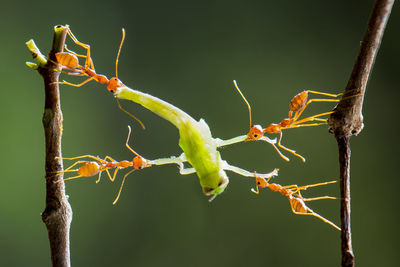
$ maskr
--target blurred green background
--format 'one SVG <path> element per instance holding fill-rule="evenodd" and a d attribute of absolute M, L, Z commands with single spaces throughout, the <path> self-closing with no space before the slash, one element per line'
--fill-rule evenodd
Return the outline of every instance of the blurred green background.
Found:
<path fill-rule="evenodd" d="M 128 34 L 120 57 L 119 76 L 127 85 L 161 98 L 181 108 L 197 119 L 205 118 L 215 137 L 227 139 L 248 132 L 248 115 L 246 107 L 233 87 L 232 80 L 236 79 L 253 107 L 253 123 L 265 125 L 287 117 L 289 100 L 298 92 L 307 89 L 339 93 L 346 84 L 359 49 L 373 1 L 178 1 L 99 1 L 94 2 L 72 1 L 14 1 L 5 4 L 0 18 L 3 86 L 1 146 L 2 178 L 0 182 L 0 266 L 50 266 L 50 259 L 47 232 L 40 215 L 44 208 L 45 191 L 44 176 L 44 140 L 41 120 L 44 106 L 43 82 L 38 74 L 25 66 L 24 61 L 33 61 L 24 44 L 32 38 L 46 55 L 51 45 L 53 25 L 68 24 L 80 41 L 90 44 L 97 72 L 113 77 L 116 53 L 123 26 Z M 340 262 L 340 233 L 314 217 L 292 215 L 287 199 L 277 193 L 264 190 L 258 196 L 251 193 L 254 181 L 229 172 L 230 183 L 226 191 L 210 204 L 202 193 L 196 175 L 180 176 L 175 166 L 153 167 L 132 174 L 127 181 L 117 206 L 112 205 L 122 179 L 113 184 L 104 178 L 101 183 L 95 184 L 95 178 L 70 181 L 66 186 L 73 212 L 71 231 L 71 260 L 73 266 L 293 266 L 338 266 Z M 353 246 L 358 266 L 399 266 L 398 189 L 398 128 L 396 108 L 399 96 L 400 15 L 395 5 L 368 87 L 363 110 L 365 127 L 359 136 L 352 138 L 352 218 Z M 177 131 L 172 125 L 134 103 L 122 102 L 123 106 L 142 120 L 148 126 L 144 132 L 136 122 L 119 110 L 113 98 L 103 87 L 93 82 L 81 88 L 62 86 L 61 97 L 64 119 L 63 156 L 68 157 L 89 154 L 102 156 L 109 155 L 119 160 L 132 158 L 132 154 L 124 147 L 128 124 L 134 127 L 131 145 L 145 157 L 150 159 L 180 154 Z M 308 158 L 305 164 L 290 154 L 291 163 L 284 162 L 269 144 L 261 143 L 238 144 L 221 150 L 222 157 L 232 164 L 251 170 L 267 172 L 280 167 L 279 177 L 274 180 L 283 185 L 295 183 L 300 185 L 338 179 L 338 153 L 335 138 L 323 127 L 286 130 L 282 143 Z M 320 214 L 339 225 L 339 201 L 318 201 L 309 206 Z M 339 195 L 337 184 L 306 191 L 306 196 Z M 329 111 L 333 105 L 327 102 L 311 105 L 307 114 Z M 61 76 L 70 81 L 80 81 L 75 77 Z"/>

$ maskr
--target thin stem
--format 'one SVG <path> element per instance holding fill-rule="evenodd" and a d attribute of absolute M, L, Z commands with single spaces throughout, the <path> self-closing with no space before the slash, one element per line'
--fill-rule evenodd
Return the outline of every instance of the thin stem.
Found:
<path fill-rule="evenodd" d="M 354 265 L 354 254 L 352 249 L 350 213 L 351 215 L 350 202 L 350 159 L 351 155 L 350 142 L 350 137 L 359 133 L 363 127 L 363 123 L 362 108 L 365 91 L 370 74 L 383 36 L 384 30 L 392 8 L 394 0 L 377 0 L 374 6 L 360 50 L 359 54 L 341 100 L 328 120 L 330 127 L 330 131 L 334 134 L 338 144 L 339 152 L 341 200 L 342 256 L 342 266 L 349 267 Z"/>
<path fill-rule="evenodd" d="M 350 137 L 342 137 L 337 139 L 339 150 L 340 176 L 340 183 L 341 205 L 340 214 L 341 212 L 341 230 L 342 228 L 341 236 L 342 266 L 354 266 L 354 255 L 352 247 L 351 223 L 350 218 L 351 213 L 350 200 L 350 159 L 351 155 L 350 144 Z"/>

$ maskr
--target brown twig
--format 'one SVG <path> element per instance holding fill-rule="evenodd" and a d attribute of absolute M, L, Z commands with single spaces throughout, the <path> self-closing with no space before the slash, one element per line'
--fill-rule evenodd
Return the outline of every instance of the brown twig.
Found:
<path fill-rule="evenodd" d="M 56 172 L 62 170 L 61 149 L 62 123 L 62 115 L 60 103 L 59 88 L 57 83 L 60 72 L 57 69 L 55 54 L 63 51 L 66 35 L 66 28 L 57 25 L 54 29 L 53 45 L 48 57 L 47 63 L 37 65 L 37 69 L 44 79 L 45 95 L 45 102 L 43 120 L 42 118 L 44 128 L 46 152 L 45 168 L 46 174 L 46 206 L 42 216 L 42 220 L 46 225 L 48 233 L 51 251 L 51 257 L 53 266 L 60 266 L 65 267 L 70 266 L 69 233 L 70 225 L 72 218 L 72 210 L 65 194 L 64 182 L 56 183 L 56 181 L 64 177 Z M 34 58 L 38 57 L 39 49 L 30 49 Z M 27 65 L 31 66 L 36 64 L 30 63 Z"/>
<path fill-rule="evenodd" d="M 330 131 L 334 134 L 338 144 L 339 152 L 341 199 L 342 256 L 342 266 L 354 266 L 354 256 L 352 248 L 351 235 L 350 212 L 350 157 L 351 153 L 350 146 L 350 137 L 359 133 L 363 127 L 362 107 L 366 86 L 383 36 L 384 30 L 392 8 L 394 0 L 377 0 L 374 6 L 360 50 L 351 75 L 342 98 L 329 119 Z"/>

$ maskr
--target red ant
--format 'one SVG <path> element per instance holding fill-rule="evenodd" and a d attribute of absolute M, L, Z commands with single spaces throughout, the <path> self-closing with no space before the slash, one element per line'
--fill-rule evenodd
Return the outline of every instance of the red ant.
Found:
<path fill-rule="evenodd" d="M 122 29 L 122 39 L 119 48 L 116 60 L 116 76 L 109 79 L 104 75 L 96 73 L 93 61 L 90 55 L 90 45 L 81 42 L 77 40 L 68 26 L 66 26 L 68 35 L 70 36 L 74 43 L 86 49 L 87 53 L 86 55 L 80 55 L 70 50 L 65 46 L 65 49 L 69 52 L 60 52 L 56 54 L 57 63 L 61 65 L 62 68 L 69 70 L 68 75 L 84 76 L 88 76 L 89 78 L 79 84 L 75 84 L 65 81 L 57 83 L 60 84 L 64 84 L 76 87 L 80 87 L 94 79 L 101 84 L 107 85 L 107 90 L 111 92 L 115 92 L 117 88 L 125 86 L 118 78 L 117 72 L 119 56 L 125 37 L 125 31 L 126 30 Z M 119 108 L 139 122 L 143 129 L 145 129 L 144 124 L 137 118 L 121 107 L 120 102 L 116 97 Z M 78 57 L 82 57 L 85 58 L 85 62 L 84 66 L 80 66 Z"/>
<path fill-rule="evenodd" d="M 66 169 L 57 173 L 58 174 L 62 174 L 68 172 L 75 172 L 79 175 L 60 180 L 58 182 L 70 180 L 75 179 L 82 177 L 91 177 L 99 174 L 99 176 L 95 183 L 99 183 L 101 177 L 101 173 L 105 171 L 112 182 L 114 182 L 118 171 L 125 168 L 132 167 L 133 169 L 127 173 L 125 175 L 122 182 L 117 196 L 113 203 L 114 205 L 118 200 L 123 187 L 126 177 L 128 176 L 134 171 L 149 167 L 151 166 L 150 161 L 142 157 L 130 147 L 128 143 L 130 138 L 131 130 L 130 126 L 128 126 L 129 131 L 128 136 L 126 142 L 126 146 L 130 151 L 136 155 L 131 161 L 124 160 L 119 162 L 108 156 L 103 159 L 95 156 L 90 155 L 86 155 L 70 158 L 61 158 L 64 160 L 72 160 L 84 158 L 90 158 L 96 161 L 87 161 L 81 160 L 76 162 Z M 76 170 L 72 168 L 79 164 L 84 164 Z M 112 169 L 116 169 L 111 177 L 109 170 Z"/>
<path fill-rule="evenodd" d="M 255 174 L 256 182 L 256 191 L 252 187 L 251 191 L 254 193 L 259 194 L 259 187 L 264 188 L 268 187 L 272 191 L 276 192 L 280 192 L 284 196 L 286 196 L 289 200 L 292 212 L 295 214 L 304 215 L 310 215 L 316 217 L 329 224 L 335 228 L 340 231 L 341 229 L 333 223 L 315 212 L 308 207 L 305 203 L 307 201 L 311 201 L 325 199 L 336 199 L 335 197 L 325 196 L 318 197 L 314 198 L 304 198 L 301 194 L 301 190 L 305 190 L 309 188 L 329 184 L 335 183 L 338 181 L 332 181 L 314 184 L 302 186 L 293 185 L 283 186 L 274 183 L 270 184 L 269 182 L 272 177 L 267 179 L 259 177 Z"/>
<path fill-rule="evenodd" d="M 339 99 L 308 99 L 308 94 L 310 93 L 322 95 L 336 98 L 343 94 L 331 94 L 320 92 L 308 90 L 302 92 L 293 97 L 290 103 L 290 110 L 288 114 L 288 118 L 284 119 L 278 124 L 271 124 L 264 129 L 259 125 L 251 126 L 251 107 L 238 87 L 236 81 L 234 81 L 234 85 L 241 95 L 247 105 L 249 110 L 250 124 L 250 129 L 247 134 L 248 138 L 246 141 L 263 140 L 265 139 L 264 133 L 279 134 L 278 142 L 277 145 L 281 148 L 302 159 L 303 162 L 305 162 L 305 158 L 298 154 L 293 150 L 287 148 L 281 144 L 282 136 L 282 130 L 286 129 L 303 127 L 308 126 L 316 126 L 320 125 L 327 124 L 327 119 L 323 119 L 319 118 L 319 117 L 331 114 L 334 111 L 319 114 L 302 119 L 298 120 L 308 105 L 314 102 L 339 102 Z M 278 152 L 281 157 L 287 161 L 290 160 L 285 156 L 274 146 Z M 320 121 L 317 123 L 307 123 L 311 121 Z"/>

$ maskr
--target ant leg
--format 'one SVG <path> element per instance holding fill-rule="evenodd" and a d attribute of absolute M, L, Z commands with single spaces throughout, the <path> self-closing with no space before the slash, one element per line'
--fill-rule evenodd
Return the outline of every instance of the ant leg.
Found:
<path fill-rule="evenodd" d="M 113 202 L 113 204 L 114 206 L 117 202 L 120 196 L 123 186 L 125 182 L 126 177 L 131 174 L 131 173 L 135 171 L 135 169 L 133 169 L 126 174 L 125 175 L 123 178 L 119 191 L 116 198 Z"/>
<path fill-rule="evenodd" d="M 83 42 L 78 41 L 78 40 L 74 35 L 70 29 L 68 27 L 68 31 L 67 32 L 70 37 L 74 42 L 76 44 L 84 48 L 87 52 L 86 56 L 76 54 L 77 56 L 81 56 L 86 58 L 85 63 L 85 67 L 83 68 L 88 68 L 93 70 L 94 72 L 95 70 L 93 61 L 91 58 L 90 53 L 91 55 L 90 49 L 90 45 L 82 43 Z M 65 49 L 68 51 L 71 51 L 67 49 Z"/>
<path fill-rule="evenodd" d="M 337 99 L 311 99 L 307 101 L 307 102 L 300 110 L 296 111 L 293 119 L 296 121 L 301 115 L 307 106 L 313 102 L 338 102 L 341 100 Z M 343 95 L 343 93 L 337 94 L 330 94 L 313 91 L 307 91 L 307 92 L 320 94 L 323 95 L 334 97 L 339 97 L 337 96 Z M 346 99 L 354 97 L 361 95 L 362 94 L 355 94 L 355 95 L 344 97 L 341 99 Z M 322 113 L 327 115 L 333 113 L 333 112 L 329 113 Z M 350 91 L 355 91 L 358 89 L 356 88 L 351 90 Z M 322 114 L 320 114 L 316 116 L 322 116 Z M 289 114 L 291 114 L 290 111 Z"/>
<path fill-rule="evenodd" d="M 329 112 L 322 113 L 312 116 L 299 120 L 297 120 L 298 118 L 298 116 L 295 122 L 294 120 L 293 124 L 295 125 L 296 124 L 299 124 L 310 121 L 325 121 L 326 123 L 327 119 L 323 119 L 319 118 L 319 117 L 332 114 L 333 113 L 335 112 L 331 111 Z"/>
<path fill-rule="evenodd" d="M 327 119 L 318 118 L 318 117 L 328 115 L 333 113 L 335 112 L 325 112 L 327 113 L 323 113 L 308 117 L 294 122 L 290 125 L 289 126 L 281 127 L 281 130 L 295 128 L 310 126 L 316 126 L 323 125 L 327 124 Z M 320 121 L 320 123 L 304 124 L 302 124 L 310 121 Z"/>
<path fill-rule="evenodd" d="M 76 56 L 77 57 L 85 58 L 85 67 L 83 67 L 79 65 L 78 66 L 82 69 L 88 68 L 94 71 L 95 73 L 95 69 L 93 61 L 90 56 L 89 60 L 88 58 L 88 54 L 85 55 L 79 54 L 67 48 L 67 45 L 65 45 L 64 48 L 67 52 L 71 54 Z M 90 50 L 90 47 L 89 48 Z"/>
<path fill-rule="evenodd" d="M 308 198 L 302 198 L 304 202 L 305 201 L 313 201 L 317 200 L 330 199 L 337 199 L 339 198 L 328 196 L 320 196 L 322 197 Z"/>
<path fill-rule="evenodd" d="M 302 190 L 301 187 L 297 186 L 299 185 L 294 184 L 292 185 L 288 185 L 280 187 L 283 189 L 289 190 L 293 192 L 293 194 L 296 194 Z"/>
<path fill-rule="evenodd" d="M 301 215 L 310 215 L 320 219 L 321 220 L 328 224 L 332 226 L 336 229 L 340 231 L 341 231 L 341 228 L 340 228 L 334 224 L 334 223 L 323 217 L 309 208 L 307 206 L 307 212 L 299 212 L 292 210 L 294 214 Z"/>
<path fill-rule="evenodd" d="M 61 174 L 67 172 L 71 172 L 78 171 L 78 169 L 71 169 L 75 166 L 79 164 L 86 163 L 88 162 L 86 161 L 78 161 L 74 163 L 66 169 L 62 170 L 63 171 L 58 171 L 57 174 Z"/>
<path fill-rule="evenodd" d="M 96 181 L 95 180 L 96 184 L 100 182 L 102 171 L 99 171 L 99 175 L 97 180 Z M 105 170 L 109 176 L 109 174 L 108 169 L 105 169 Z"/>
<path fill-rule="evenodd" d="M 227 140 L 215 139 L 217 142 L 217 146 L 219 147 L 228 145 L 240 142 L 242 142 L 244 138 L 244 142 L 249 141 L 255 141 L 253 140 L 255 139 L 248 139 L 250 138 L 246 135 L 242 135 L 244 136 L 238 136 L 238 137 Z M 285 161 L 289 162 L 290 161 L 289 158 L 282 154 L 282 153 L 276 146 L 276 138 L 272 139 L 269 138 L 263 135 L 260 138 L 256 139 L 255 140 L 261 140 L 266 142 L 272 145 L 275 150 L 276 150 L 280 157 L 282 157 Z"/>
<path fill-rule="evenodd" d="M 307 125 L 316 126 L 327 124 L 327 119 L 317 118 L 313 116 L 311 117 L 294 122 L 291 126 L 296 125 L 302 125 L 299 127 L 309 126 Z M 310 122 L 308 121 L 320 121 L 320 123 L 310 124 L 301 124 L 305 122 Z M 292 127 L 295 128 L 299 128 L 297 127 Z M 282 128 L 284 129 L 287 127 Z"/>
<path fill-rule="evenodd" d="M 58 183 L 62 181 L 66 181 L 76 179 L 82 177 L 89 177 L 91 176 L 86 176 L 79 175 L 71 177 L 56 181 L 56 183 Z M 98 172 L 101 173 L 101 172 L 102 171 Z"/>
<path fill-rule="evenodd" d="M 263 136 L 257 140 L 262 140 L 267 142 L 270 143 L 277 152 L 281 158 L 282 157 L 285 161 L 289 162 L 290 161 L 288 157 L 284 156 L 280 150 L 276 147 L 275 142 L 276 144 L 276 139 L 272 140 L 265 136 Z M 278 144 L 279 146 L 279 141 Z"/>
<path fill-rule="evenodd" d="M 301 190 L 306 190 L 309 188 L 330 184 L 337 183 L 336 179 L 335 181 L 324 182 L 320 183 L 302 186 L 293 185 L 287 186 L 282 187 L 293 191 L 293 194 L 297 195 L 298 197 L 304 201 L 312 201 L 326 199 L 338 199 L 335 197 L 327 196 L 323 196 L 312 198 L 304 198 L 301 194 Z"/>
<path fill-rule="evenodd" d="M 282 128 L 281 129 L 281 130 L 286 129 L 288 129 L 297 128 L 310 126 L 309 127 L 315 126 L 326 125 L 327 123 L 326 121 L 321 123 L 304 124 L 298 124 L 289 126 Z"/>
<path fill-rule="evenodd" d="M 272 145 L 276 151 L 277 151 L 280 156 L 281 157 L 288 162 L 290 161 L 290 159 L 282 154 L 280 150 L 274 145 L 276 144 L 272 144 Z M 279 144 L 279 141 L 278 144 L 280 147 L 285 149 L 284 147 Z"/>
<path fill-rule="evenodd" d="M 306 190 L 306 189 L 319 186 L 324 185 L 336 183 L 339 181 L 335 180 L 333 181 L 331 181 L 319 183 L 307 185 L 298 187 L 301 190 Z"/>
<path fill-rule="evenodd" d="M 107 174 L 108 174 L 110 180 L 112 181 L 110 182 L 114 182 L 119 169 L 120 169 L 120 167 L 116 167 L 116 168 L 114 172 L 113 176 L 112 178 L 107 170 Z"/>
<path fill-rule="evenodd" d="M 70 29 L 69 27 L 67 32 L 70 37 L 73 41 L 74 43 L 86 49 L 90 49 L 90 45 L 82 43 L 83 42 L 78 41 L 78 40 L 74 35 Z"/>
<path fill-rule="evenodd" d="M 294 116 L 293 119 L 295 121 L 299 118 L 306 108 L 307 106 L 313 102 L 338 102 L 341 100 L 337 99 L 311 99 L 307 101 L 307 102 L 300 110 L 296 111 Z"/>
<path fill-rule="evenodd" d="M 323 92 L 308 90 L 306 91 L 309 93 L 311 93 L 321 95 L 327 96 L 335 98 L 340 97 L 338 96 L 343 95 L 343 93 L 336 94 L 332 94 Z"/>
<path fill-rule="evenodd" d="M 103 164 L 107 163 L 107 160 L 110 160 L 110 162 L 116 162 L 116 160 L 115 160 L 109 156 L 106 156 L 103 161 L 104 161 Z M 112 180 L 111 177 L 110 173 L 107 167 L 105 167 L 103 171 L 105 170 L 110 180 Z M 103 172 L 99 172 L 99 175 L 97 181 L 96 179 L 96 183 L 99 183 L 101 178 L 101 173 Z"/>
<path fill-rule="evenodd" d="M 282 135 L 282 131 L 280 131 L 280 135 L 278 139 L 278 146 L 283 149 L 289 152 L 298 157 L 304 162 L 306 161 L 305 158 L 295 152 L 295 150 L 290 150 L 292 149 L 287 148 L 281 144 Z"/>
<path fill-rule="evenodd" d="M 304 122 L 317 120 L 318 121 L 326 121 L 326 119 L 323 119 L 319 118 L 319 117 L 332 114 L 333 113 L 335 112 L 333 111 L 329 111 L 331 112 L 327 112 L 314 115 L 300 120 L 297 120 L 293 123 L 296 124 L 302 123 Z"/>
<path fill-rule="evenodd" d="M 341 231 L 341 229 L 333 223 L 320 215 L 316 213 L 307 206 L 305 204 L 302 198 L 290 198 L 289 196 L 289 200 L 292 212 L 295 214 L 300 215 L 310 215 L 318 218 L 326 223 L 330 224 L 332 226 L 338 230 Z M 301 211 L 296 210 L 296 207 L 294 206 L 296 203 L 301 205 Z M 296 200 L 296 202 L 294 201 L 291 200 Z"/>
<path fill-rule="evenodd" d="M 84 62 L 88 65 L 86 67 L 90 69 L 95 72 L 95 69 L 93 61 L 91 57 L 88 59 L 87 58 L 88 63 Z"/>
<path fill-rule="evenodd" d="M 56 183 L 58 183 L 62 181 L 65 181 L 75 179 L 82 177 L 84 176 L 78 175 L 76 176 L 71 177 L 56 181 Z"/>
<path fill-rule="evenodd" d="M 104 159 L 104 161 L 107 161 L 107 159 L 111 161 L 112 162 L 117 162 L 117 161 L 109 156 L 106 156 Z"/>
<path fill-rule="evenodd" d="M 74 35 L 70 29 L 68 27 L 68 31 L 67 32 L 70 37 L 73 41 L 74 43 L 82 47 L 87 50 L 86 60 L 85 63 L 85 67 L 91 67 L 92 61 L 90 55 L 90 45 L 82 43 L 83 42 L 78 41 L 78 40 Z"/>
<path fill-rule="evenodd" d="M 61 70 L 59 69 L 52 69 L 53 71 L 63 73 L 69 75 L 79 76 L 83 76 L 81 72 L 76 69 L 71 68 L 63 65 L 62 66 L 61 64 L 62 68 Z M 60 64 L 57 62 L 53 61 L 49 59 L 49 61 L 52 61 L 55 65 Z M 70 71 L 72 72 L 69 72 L 62 70 L 63 69 L 65 69 Z M 59 84 L 56 82 L 54 82 L 54 84 Z"/>
<path fill-rule="evenodd" d="M 88 56 L 86 55 L 82 55 L 75 52 L 67 48 L 67 45 L 65 45 L 64 48 L 67 52 L 78 57 L 86 58 Z"/>
<path fill-rule="evenodd" d="M 89 158 L 93 159 L 102 163 L 106 163 L 106 161 L 98 157 L 97 157 L 90 155 L 81 155 L 83 156 L 79 156 L 70 158 L 62 158 L 60 159 L 67 160 L 72 160 L 84 158 Z M 56 157 L 56 159 L 59 159 L 59 157 Z"/>
<path fill-rule="evenodd" d="M 75 84 L 68 82 L 64 80 L 63 82 L 56 82 L 57 84 L 62 85 L 62 84 L 71 86 L 76 87 L 80 87 L 89 82 L 95 79 L 94 77 L 91 77 L 81 83 L 79 84 Z"/>

